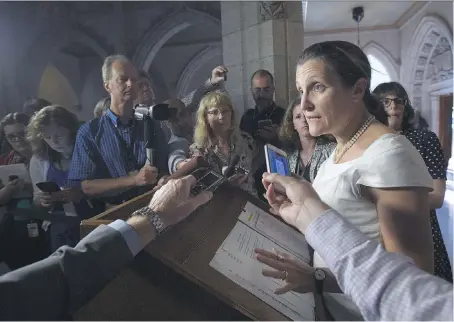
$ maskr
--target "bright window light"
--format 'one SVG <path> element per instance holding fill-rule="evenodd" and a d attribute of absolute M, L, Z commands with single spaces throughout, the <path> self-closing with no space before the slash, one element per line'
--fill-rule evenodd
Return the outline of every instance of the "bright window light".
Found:
<path fill-rule="evenodd" d="M 371 85 L 370 83 L 371 92 L 378 85 L 385 82 L 388 82 L 392 81 L 384 65 L 375 56 L 371 55 L 367 55 L 369 61 L 372 69 Z"/>

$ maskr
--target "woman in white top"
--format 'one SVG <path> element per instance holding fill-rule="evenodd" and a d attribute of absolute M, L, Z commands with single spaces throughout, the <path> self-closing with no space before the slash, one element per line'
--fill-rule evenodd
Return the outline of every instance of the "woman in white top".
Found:
<path fill-rule="evenodd" d="M 429 210 L 429 199 L 428 194 L 432 188 L 432 181 L 423 160 L 417 151 L 405 137 L 396 133 L 381 123 L 387 119 L 384 109 L 370 92 L 371 67 L 366 56 L 359 47 L 351 43 L 342 41 L 329 41 L 312 45 L 305 50 L 299 60 L 296 71 L 296 84 L 301 96 L 301 105 L 308 122 L 311 136 L 330 134 L 336 138 L 338 145 L 332 155 L 321 166 L 313 185 L 323 202 L 340 213 L 370 238 L 380 240 L 388 251 L 405 254 L 419 267 L 429 272 L 433 272 L 433 247 L 430 222 L 427 214 Z M 356 306 L 343 294 L 321 258 L 315 253 L 313 266 L 321 268 L 327 273 L 323 283 L 323 293 L 326 307 L 335 320 L 358 320 L 362 318 Z M 289 265 L 277 267 L 278 271 L 266 272 L 267 276 L 286 279 L 289 284 L 283 291 L 314 292 L 316 283 L 312 269 L 293 268 Z M 276 256 L 279 260 L 288 261 L 286 257 Z M 354 264 L 360 266 L 361 262 Z"/>
<path fill-rule="evenodd" d="M 58 205 L 62 207 L 65 214 L 64 220 L 53 222 L 50 229 L 52 252 L 64 245 L 75 246 L 79 240 L 79 230 L 80 220 L 90 218 L 102 210 L 93 205 L 97 205 L 94 201 L 89 203 L 79 187 L 73 187 L 68 181 L 68 174 L 71 163 L 74 144 L 80 123 L 76 116 L 61 106 L 52 105 L 44 108 L 35 114 L 27 127 L 28 139 L 33 149 L 34 154 L 30 161 L 30 175 L 34 189 L 34 200 L 37 207 L 50 208 Z M 47 193 L 40 190 L 36 184 L 43 182 L 54 182 L 62 191 Z"/>

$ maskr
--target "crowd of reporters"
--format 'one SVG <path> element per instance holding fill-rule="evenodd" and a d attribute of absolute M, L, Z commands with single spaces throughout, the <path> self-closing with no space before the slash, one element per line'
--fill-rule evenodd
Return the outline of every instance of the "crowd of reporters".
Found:
<path fill-rule="evenodd" d="M 212 197 L 207 191 L 195 197 L 188 193 L 195 180 L 191 175 L 177 180 L 194 169 L 194 160 L 202 160 L 203 165 L 223 174 L 236 155 L 240 171 L 229 177 L 228 181 L 269 204 L 274 213 L 302 232 L 315 251 L 313 267 L 269 250 L 256 249 L 257 259 L 270 267 L 262 273 L 267 276 L 286 280 L 288 286 L 280 292 L 292 291 L 315 292 L 314 272 L 322 267 L 326 275 L 321 293 L 325 296 L 327 309 L 334 319 L 452 319 L 452 271 L 434 210 L 439 207 L 445 191 L 446 167 L 438 139 L 429 130 L 418 128 L 406 91 L 398 83 L 381 84 L 372 94 L 370 88 L 371 68 L 366 56 L 358 47 L 350 43 L 337 41 L 316 44 L 304 50 L 296 69 L 296 83 L 300 96 L 285 109 L 274 103 L 274 78 L 267 70 L 260 70 L 251 75 L 251 94 L 256 105 L 240 117 L 224 87 L 226 67 L 215 67 L 209 80 L 183 99 L 170 98 L 166 103 L 177 111 L 167 122 L 153 121 L 156 158 L 148 161 L 144 123 L 134 119 L 134 108 L 139 104 L 151 106 L 155 103 L 147 74 L 138 71 L 124 55 L 106 57 L 102 70 L 104 86 L 109 95 L 98 103 L 94 111 L 95 118 L 83 124 L 71 113 L 62 107 L 38 99 L 34 108 L 27 107 L 28 114 L 14 113 L 6 116 L 0 124 L 7 151 L 2 157 L 2 165 L 25 164 L 30 174 L 33 194 L 27 205 L 28 209 L 42 208 L 58 211 L 73 219 L 64 221 L 32 220 L 41 235 L 48 236 L 50 247 L 36 256 L 14 261 L 13 271 L 0 279 L 3 318 L 12 319 L 59 318 L 84 304 L 163 229 L 174 225 Z M 137 213 L 127 222 L 118 221 L 106 227 L 100 227 L 80 242 L 79 221 L 88 218 L 152 189 L 157 190 L 143 217 Z M 299 179 L 267 174 L 263 148 L 266 143 L 286 149 L 291 170 Z M 13 179 L 0 190 L 0 202 L 13 214 L 15 208 L 25 207 L 13 195 L 25 188 L 21 179 Z M 97 265 L 100 275 L 90 276 L 81 271 L 62 274 L 69 262 L 76 266 Z M 25 297 L 21 304 L 11 304 L 28 287 L 33 288 L 34 297 L 41 292 L 45 294 L 39 303 Z M 61 190 L 53 192 L 42 191 L 36 184 L 54 181 Z M 101 276 L 114 260 L 113 246 L 120 250 L 109 273 Z M 53 280 L 54 290 L 45 289 L 42 280 Z M 285 193 L 275 192 L 275 184 L 285 187 Z M 72 285 L 77 279 L 85 281 L 83 286 Z M 60 309 L 47 310 L 51 303 Z M 78 295 L 68 300 L 72 291 Z M 70 290 L 58 284 L 70 285 Z"/>

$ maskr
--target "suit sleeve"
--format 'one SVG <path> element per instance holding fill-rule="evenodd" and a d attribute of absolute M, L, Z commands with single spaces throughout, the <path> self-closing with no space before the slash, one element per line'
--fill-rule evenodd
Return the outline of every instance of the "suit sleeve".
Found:
<path fill-rule="evenodd" d="M 79 242 L 75 248 L 64 246 L 59 249 L 49 257 L 41 261 L 6 274 L 0 277 L 0 320 L 52 320 L 59 319 L 66 314 L 74 312 L 88 302 L 124 268 L 132 261 L 133 255 L 121 233 L 109 226 L 100 226 Z"/>

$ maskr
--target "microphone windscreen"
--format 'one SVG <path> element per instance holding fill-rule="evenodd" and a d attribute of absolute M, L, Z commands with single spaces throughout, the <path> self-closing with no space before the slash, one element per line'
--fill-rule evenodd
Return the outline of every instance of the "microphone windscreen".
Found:
<path fill-rule="evenodd" d="M 150 115 L 152 119 L 159 121 L 164 121 L 169 119 L 170 113 L 170 106 L 167 104 L 160 103 L 162 104 L 157 104 L 151 107 L 150 110 Z"/>
<path fill-rule="evenodd" d="M 239 162 L 240 160 L 240 155 L 236 155 L 231 161 L 223 173 L 224 177 L 229 178 L 233 173 L 233 171 L 235 167 Z"/>

